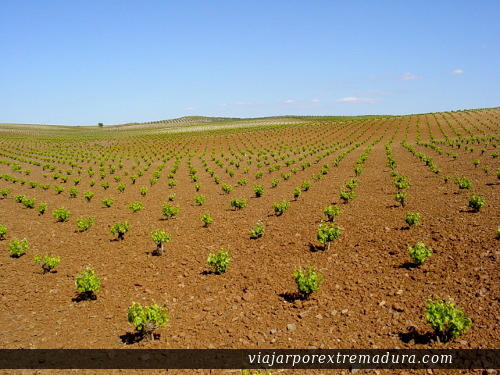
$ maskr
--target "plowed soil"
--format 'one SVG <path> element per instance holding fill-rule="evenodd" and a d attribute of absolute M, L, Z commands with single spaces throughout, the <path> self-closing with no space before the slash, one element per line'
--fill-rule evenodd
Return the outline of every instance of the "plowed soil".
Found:
<path fill-rule="evenodd" d="M 496 233 L 500 216 L 499 141 L 500 109 L 341 121 L 313 120 L 293 125 L 159 135 L 149 130 L 88 132 L 80 129 L 63 133 L 16 132 L 0 129 L 0 189 L 10 188 L 12 192 L 0 201 L 0 222 L 8 227 L 8 233 L 0 243 L 0 348 L 324 348 L 341 349 L 362 348 L 499 348 L 499 243 Z M 452 300 L 474 323 L 461 337 L 444 343 L 437 339 L 425 317 L 425 303 L 430 298 Z M 131 341 L 134 328 L 127 320 L 127 309 L 133 301 L 148 305 L 154 301 L 168 308 L 170 319 L 168 326 L 157 330 L 157 341 Z M 342 209 L 335 222 L 341 229 L 341 235 L 326 252 L 316 237 L 324 208 L 332 203 Z M 324 276 L 324 284 L 306 300 L 298 298 L 293 273 L 296 268 L 312 266 Z M 75 276 L 90 264 L 103 281 L 95 300 L 76 302 Z M 396 191 L 385 147 L 389 146 L 396 163 L 394 171 L 410 180 L 405 208 L 393 199 Z M 206 263 L 209 252 L 228 248 L 232 258 L 226 273 L 216 275 Z M 422 265 L 416 268 L 407 251 L 419 241 L 433 248 L 433 255 Z M 163 256 L 153 256 L 152 230 L 163 228 L 171 235 Z M 35 254 L 61 256 L 61 264 L 45 275 L 33 259 Z M 20 258 L 11 257 L 7 246 L 13 238 L 27 238 L 32 248 Z M 171 204 L 180 206 L 180 213 L 170 221 L 163 218 L 162 207 L 172 192 L 176 194 Z M 109 232 L 112 223 L 129 220 L 131 228 L 122 242 Z M 356 177 L 355 199 L 346 204 L 340 200 L 340 189 Z M 69 222 L 57 222 L 51 212 L 62 205 L 72 212 Z M 486 204 L 476 213 L 467 206 L 472 192 L 484 198 Z M 77 231 L 76 219 L 91 216 L 96 223 L 87 231 Z M 405 221 L 406 212 L 419 212 L 422 223 L 410 229 Z M 26 208 L 13 198 L 18 194 L 36 198 L 35 209 Z M 459 190 L 453 179 L 464 175 L 472 181 L 472 190 Z M 288 200 L 291 207 L 279 217 L 273 212 L 273 203 Z M 261 220 L 266 230 L 262 238 L 251 239 L 249 232 Z M 293 191 L 307 179 L 312 187 L 294 200 Z M 245 196 L 247 207 L 235 211 L 229 201 Z M 424 373 L 420 371 L 363 370 L 359 373 Z M 439 172 L 433 172 L 419 156 L 420 152 L 431 158 Z M 178 168 L 173 177 L 178 185 L 168 187 L 168 176 L 178 159 Z M 144 209 L 133 214 L 128 207 L 133 201 L 142 201 Z M 69 197 L 68 190 L 80 176 L 77 198 Z M 4 373 L 68 373 L 64 371 L 20 370 Z M 367 156 L 359 176 L 353 171 L 364 152 Z M 206 228 L 199 217 L 210 212 L 214 222 Z M 264 196 L 256 198 L 252 186 L 264 185 Z M 196 194 L 205 195 L 206 203 L 200 207 L 193 202 Z M 345 370 L 312 370 L 306 373 L 349 373 Z M 105 208 L 101 202 L 104 197 L 114 197 L 113 207 Z M 51 186 L 46 190 L 29 187 L 30 181 Z M 43 216 L 36 209 L 41 201 L 49 204 Z M 87 189 L 96 193 L 89 203 L 82 196 Z M 61 169 L 60 176 L 69 175 L 66 183 L 51 177 Z M 157 183 L 151 184 L 150 179 L 163 163 Z M 233 192 L 224 195 L 221 184 L 233 185 Z M 140 170 L 144 172 L 133 185 L 129 177 Z M 130 370 L 124 373 L 162 373 L 166 371 Z M 171 370 L 167 373 L 209 373 L 205 371 Z M 305 371 L 278 370 L 272 373 L 300 374 Z M 483 373 L 479 370 L 453 370 L 454 373 Z M 191 180 L 190 167 L 196 169 L 197 183 Z M 8 181 L 7 176 L 25 179 L 26 183 Z M 127 186 L 122 194 L 115 189 L 120 182 Z M 138 188 L 148 186 L 147 196 L 141 196 Z M 55 192 L 54 185 L 66 187 L 60 195 Z M 105 180 L 111 185 L 106 191 L 101 185 Z M 240 179 L 247 179 L 247 185 L 238 186 Z M 414 154 L 402 145 L 414 147 Z M 281 182 L 272 188 L 273 178 Z M 107 174 L 101 179 L 99 167 Z M 89 165 L 96 174 L 88 175 Z M 446 152 L 457 153 L 456 160 Z M 202 184 L 197 194 L 195 184 Z M 121 373 L 117 370 L 98 373 Z M 11 169 L 17 163 L 20 171 Z"/>

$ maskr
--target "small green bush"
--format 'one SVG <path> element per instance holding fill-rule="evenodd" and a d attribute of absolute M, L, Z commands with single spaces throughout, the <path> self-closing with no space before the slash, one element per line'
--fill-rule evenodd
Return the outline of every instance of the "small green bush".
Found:
<path fill-rule="evenodd" d="M 1 223 L 0 224 L 0 238 L 1 240 L 5 239 L 5 237 L 8 231 L 8 227 L 5 225 Z"/>
<path fill-rule="evenodd" d="M 248 181 L 247 179 L 240 179 L 237 181 L 238 185 L 243 186 L 247 185 Z"/>
<path fill-rule="evenodd" d="M 89 202 L 90 202 L 93 197 L 95 194 L 94 192 L 90 191 L 85 191 L 83 195 L 86 201 Z"/>
<path fill-rule="evenodd" d="M 233 189 L 234 188 L 230 185 L 223 184 L 222 187 L 222 189 L 225 194 L 229 194 Z"/>
<path fill-rule="evenodd" d="M 396 176 L 395 179 L 395 185 L 398 190 L 403 190 L 411 186 L 411 185 L 408 179 L 404 176 Z"/>
<path fill-rule="evenodd" d="M 272 375 L 272 372 L 270 371 L 266 371 L 263 373 L 260 372 L 260 370 L 256 370 L 252 373 L 250 370 L 244 369 L 243 369 L 241 373 L 241 375 Z"/>
<path fill-rule="evenodd" d="M 96 275 L 94 270 L 88 265 L 75 279 L 75 285 L 80 295 L 86 299 L 95 299 L 95 294 L 100 290 L 101 286 L 100 278 Z"/>
<path fill-rule="evenodd" d="M 168 183 L 168 186 L 171 188 L 175 187 L 177 185 L 177 181 L 172 179 L 172 181 L 171 179 Z"/>
<path fill-rule="evenodd" d="M 274 211 L 277 216 L 279 216 L 283 214 L 290 206 L 290 202 L 286 201 L 282 201 L 281 203 L 274 203 L 273 206 Z"/>
<path fill-rule="evenodd" d="M 163 255 L 164 251 L 164 247 L 163 244 L 170 241 L 172 237 L 168 234 L 162 229 L 160 230 L 153 230 L 152 235 L 152 240 L 156 243 L 157 247 L 153 252 L 153 255 Z"/>
<path fill-rule="evenodd" d="M 470 190 L 472 186 L 472 182 L 467 178 L 463 176 L 461 177 L 456 177 L 454 181 L 458 186 L 460 190 L 461 190 L 465 189 Z"/>
<path fill-rule="evenodd" d="M 126 189 L 126 186 L 124 184 L 120 184 L 117 186 L 117 190 L 121 193 Z"/>
<path fill-rule="evenodd" d="M 348 191 L 343 189 L 341 189 L 340 194 L 340 199 L 345 203 L 347 203 L 355 198 L 355 192 L 352 190 Z"/>
<path fill-rule="evenodd" d="M 154 340 L 154 331 L 158 328 L 165 327 L 170 319 L 166 308 L 160 306 L 155 303 L 151 304 L 149 307 L 145 306 L 144 307 L 139 303 L 133 302 L 131 306 L 128 309 L 128 319 L 129 323 L 133 324 L 136 330 L 148 340 Z"/>
<path fill-rule="evenodd" d="M 455 305 L 450 301 L 446 301 L 438 299 L 434 300 L 435 301 L 429 299 L 426 304 L 426 318 L 433 328 L 440 339 L 445 342 L 458 337 L 467 331 L 472 326 L 472 320 L 465 315 L 463 311 L 455 307 Z"/>
<path fill-rule="evenodd" d="M 56 185 L 55 187 L 54 185 L 54 189 L 56 193 L 57 194 L 61 194 L 64 190 L 65 188 L 61 186 Z"/>
<path fill-rule="evenodd" d="M 105 198 L 102 200 L 102 204 L 106 207 L 108 208 L 112 206 L 114 202 L 114 199 L 110 198 Z"/>
<path fill-rule="evenodd" d="M 280 182 L 278 179 L 273 179 L 271 183 L 271 184 L 273 188 L 278 186 Z"/>
<path fill-rule="evenodd" d="M 355 168 L 354 167 L 355 174 L 356 176 L 360 176 L 362 172 L 362 166 L 361 164 L 357 164 Z"/>
<path fill-rule="evenodd" d="M 78 219 L 77 218 L 76 224 L 77 228 L 81 231 L 85 231 L 89 229 L 94 223 L 94 219 L 91 217 L 82 217 Z"/>
<path fill-rule="evenodd" d="M 341 210 L 338 206 L 334 206 L 330 205 L 326 207 L 323 212 L 326 217 L 327 215 L 328 221 L 333 222 L 338 215 L 340 214 Z"/>
<path fill-rule="evenodd" d="M 428 247 L 426 247 L 424 243 L 420 242 L 418 242 L 415 247 L 409 247 L 408 249 L 410 257 L 414 260 L 415 264 L 418 266 L 424 263 L 424 261 L 432 255 L 432 248 Z"/>
<path fill-rule="evenodd" d="M 168 195 L 168 199 L 169 201 L 173 201 L 175 198 L 176 197 L 176 193 L 173 193 Z"/>
<path fill-rule="evenodd" d="M 108 189 L 110 185 L 109 182 L 104 182 L 101 184 L 101 188 L 102 187 L 106 190 Z"/>
<path fill-rule="evenodd" d="M 408 212 L 406 215 L 405 220 L 407 224 L 408 224 L 410 228 L 420 223 L 420 215 L 421 214 L 417 213 Z"/>
<path fill-rule="evenodd" d="M 22 204 L 27 208 L 33 208 L 35 206 L 36 202 L 35 198 L 24 197 L 22 200 Z"/>
<path fill-rule="evenodd" d="M 470 198 L 469 200 L 468 207 L 470 208 L 475 212 L 479 212 L 481 208 L 486 204 L 485 199 L 478 195 L 473 194 Z"/>
<path fill-rule="evenodd" d="M 148 188 L 146 187 L 141 187 L 139 190 L 139 191 L 141 195 L 142 196 L 146 196 L 148 192 Z"/>
<path fill-rule="evenodd" d="M 258 222 L 255 228 L 250 231 L 250 237 L 251 239 L 255 239 L 259 238 L 263 236 L 265 232 L 264 226 L 262 222 Z"/>
<path fill-rule="evenodd" d="M 166 220 L 168 220 L 176 216 L 180 211 L 180 207 L 178 206 L 173 206 L 168 203 L 164 203 L 162 207 L 162 213 Z"/>
<path fill-rule="evenodd" d="M 201 195 L 197 195 L 199 194 L 195 195 L 194 202 L 195 200 L 196 205 L 201 206 L 205 203 L 206 199 L 205 196 Z"/>
<path fill-rule="evenodd" d="M 9 188 L 2 188 L 4 189 L 0 189 L 0 195 L 4 198 L 11 193 L 11 189 Z"/>
<path fill-rule="evenodd" d="M 78 191 L 79 190 L 75 187 L 70 187 L 68 191 L 69 191 L 69 196 L 73 198 L 77 197 Z"/>
<path fill-rule="evenodd" d="M 67 209 L 63 207 L 61 207 L 54 210 L 53 215 L 59 223 L 60 222 L 64 222 L 68 221 L 69 217 L 71 216 L 71 212 Z"/>
<path fill-rule="evenodd" d="M 117 234 L 117 239 L 119 240 L 123 240 L 124 238 L 125 233 L 127 233 L 130 229 L 130 225 L 128 221 L 123 221 L 125 222 L 118 222 L 114 223 L 110 230 L 111 234 Z"/>
<path fill-rule="evenodd" d="M 209 213 L 206 213 L 201 216 L 201 220 L 204 224 L 205 227 L 207 227 L 214 221 Z"/>
<path fill-rule="evenodd" d="M 407 193 L 406 193 L 402 191 L 395 194 L 395 200 L 400 203 L 402 207 L 405 207 L 406 203 Z"/>
<path fill-rule="evenodd" d="M 311 186 L 311 182 L 307 181 L 303 181 L 303 182 L 301 186 L 301 188 L 304 190 L 302 191 L 307 191 L 309 190 Z"/>
<path fill-rule="evenodd" d="M 300 195 L 302 191 L 300 187 L 296 187 L 294 190 L 294 198 L 297 200 Z"/>
<path fill-rule="evenodd" d="M 320 287 L 323 281 L 323 277 L 321 273 L 318 272 L 311 267 L 307 267 L 307 270 L 297 269 L 294 271 L 294 275 L 295 281 L 297 285 L 299 293 L 308 299 L 312 292 L 319 290 Z"/>
<path fill-rule="evenodd" d="M 357 179 L 353 178 L 355 179 L 351 179 L 346 185 L 346 188 L 350 190 L 352 190 L 358 187 L 357 180 Z"/>
<path fill-rule="evenodd" d="M 242 197 L 244 198 L 237 199 L 239 198 L 233 198 L 230 203 L 231 207 L 234 207 L 236 211 L 237 210 L 246 207 L 246 202 L 247 204 L 246 198 Z"/>
<path fill-rule="evenodd" d="M 264 186 L 260 185 L 255 185 L 253 188 L 253 189 L 255 193 L 256 197 L 261 197 L 264 193 Z"/>
<path fill-rule="evenodd" d="M 17 258 L 21 256 L 27 251 L 29 250 L 30 246 L 28 241 L 25 237 L 23 240 L 13 239 L 9 244 L 9 250 L 11 254 L 11 256 Z"/>
<path fill-rule="evenodd" d="M 127 207 L 134 213 L 143 209 L 143 204 L 141 202 L 137 201 L 132 203 Z"/>
<path fill-rule="evenodd" d="M 16 195 L 14 198 L 14 200 L 18 203 L 22 203 L 22 202 L 25 197 L 23 194 L 19 194 L 21 195 Z"/>
<path fill-rule="evenodd" d="M 324 245 L 324 250 L 329 250 L 331 243 L 332 242 L 340 237 L 340 228 L 332 223 L 326 223 L 324 222 L 319 225 L 318 229 L 317 236 L 318 241 Z"/>
<path fill-rule="evenodd" d="M 216 274 L 220 274 L 226 272 L 228 266 L 230 262 L 230 255 L 229 251 L 225 251 L 222 248 L 219 252 L 215 253 L 210 253 L 207 260 L 208 265 L 215 268 L 214 269 Z"/>
<path fill-rule="evenodd" d="M 40 256 L 35 254 L 34 261 L 40 265 L 43 271 L 43 275 L 49 272 L 57 266 L 60 262 L 61 257 L 51 257 L 50 255 L 46 255 L 43 257 Z"/>
<path fill-rule="evenodd" d="M 47 203 L 43 202 L 39 204 L 38 208 L 38 212 L 42 215 L 46 212 L 47 208 Z"/>

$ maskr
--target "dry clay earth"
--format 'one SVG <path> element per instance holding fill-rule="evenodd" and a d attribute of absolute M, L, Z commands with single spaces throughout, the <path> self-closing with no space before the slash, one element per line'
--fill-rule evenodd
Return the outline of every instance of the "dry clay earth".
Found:
<path fill-rule="evenodd" d="M 500 165 L 490 155 L 495 150 L 490 144 L 483 156 L 478 147 L 472 152 L 454 149 L 461 156 L 456 160 L 415 144 L 416 116 L 405 118 L 396 134 L 392 147 L 399 171 L 411 181 L 407 208 L 398 207 L 394 199 L 395 188 L 388 169 L 384 145 L 394 133 L 393 127 L 383 134 L 384 126 L 363 146 L 350 153 L 340 164 L 300 196 L 282 216 L 274 216 L 271 204 L 284 198 L 291 200 L 294 186 L 318 171 L 325 159 L 291 182 L 283 181 L 274 189 L 267 187 L 263 198 L 253 198 L 252 186 L 259 181 L 250 176 L 248 185 L 235 188 L 237 196 L 247 196 L 248 207 L 234 212 L 229 205 L 229 199 L 206 173 L 200 173 L 200 181 L 208 199 L 202 208 L 192 202 L 195 192 L 184 161 L 176 175 L 179 185 L 173 190 L 163 186 L 141 199 L 146 209 L 133 214 L 127 208 L 128 203 L 138 199 L 138 193 L 129 189 L 119 196 L 119 203 L 107 209 L 100 204 L 102 197 L 111 195 L 100 191 L 91 203 L 55 194 L 53 190 L 37 192 L 38 201 L 48 201 L 50 212 L 41 216 L 15 202 L 12 196 L 0 200 L 0 222 L 9 224 L 9 235 L 0 244 L 1 348 L 249 348 L 332 348 L 336 349 L 441 348 L 499 348 L 499 289 L 498 270 L 499 242 L 494 235 L 499 222 L 500 184 L 494 172 Z M 449 343 L 436 342 L 425 319 L 425 302 L 429 297 L 450 298 L 472 318 L 473 326 L 466 334 Z M 155 301 L 168 307 L 170 318 L 167 327 L 157 330 L 159 340 L 126 345 L 124 337 L 134 329 L 127 321 L 127 308 L 133 300 L 148 304 Z M 324 208 L 331 203 L 340 204 L 342 211 L 336 222 L 342 229 L 342 235 L 327 252 L 322 250 L 315 236 Z M 294 268 L 312 265 L 324 275 L 324 284 L 306 301 L 287 298 L 297 290 L 292 275 Z M 90 263 L 102 278 L 102 289 L 94 301 L 75 302 L 74 276 Z M 4 374 L 211 373 L 241 373 L 233 370 L 2 370 Z M 354 176 L 353 169 L 359 156 L 373 140 L 383 135 L 383 139 L 374 145 L 358 180 L 356 198 L 348 204 L 340 203 L 339 188 Z M 76 231 L 75 216 L 67 223 L 56 223 L 50 209 L 62 205 L 81 215 L 93 215 L 97 224 L 84 234 Z M 452 178 L 462 174 L 470 177 L 487 203 L 479 213 L 472 213 L 467 208 L 469 192 L 459 192 Z M 219 275 L 211 274 L 206 263 L 208 252 L 229 247 L 232 257 L 227 273 Z M 417 158 L 400 145 L 407 123 L 410 130 L 408 141 L 419 152 L 430 154 L 442 170 L 441 176 L 434 174 Z M 419 268 L 411 267 L 406 248 L 421 240 L 433 248 L 433 256 Z M 163 227 L 173 236 L 164 256 L 152 257 L 151 228 Z M 33 260 L 33 254 L 48 252 L 61 256 L 62 262 L 53 273 L 43 275 Z M 13 237 L 29 237 L 33 249 L 19 260 L 8 256 L 7 243 Z M 172 191 L 176 192 L 181 211 L 178 217 L 168 221 L 161 220 L 161 205 Z M 110 224 L 125 218 L 130 220 L 132 228 L 123 241 L 115 241 L 109 230 Z M 362 370 L 357 373 L 483 373 L 476 370 Z M 273 374 L 314 374 L 349 373 L 349 370 L 274 370 Z M 420 211 L 422 224 L 408 231 L 403 218 L 408 211 Z M 266 234 L 261 239 L 251 240 L 247 233 L 260 219 L 265 223 Z M 34 195 L 30 189 L 2 181 L 2 186 L 11 186 L 15 194 Z M 198 219 L 204 211 L 212 214 L 215 222 L 206 229 Z M 476 159 L 491 167 L 489 174 L 471 164 Z M 430 141 L 428 130 L 422 126 L 422 142 Z M 199 160 L 193 157 L 193 164 L 199 170 L 203 169 Z M 33 172 L 33 178 L 43 179 L 41 170 Z M 10 169 L 2 164 L 0 173 L 9 173 Z M 442 174 L 451 176 L 449 183 L 443 182 Z"/>

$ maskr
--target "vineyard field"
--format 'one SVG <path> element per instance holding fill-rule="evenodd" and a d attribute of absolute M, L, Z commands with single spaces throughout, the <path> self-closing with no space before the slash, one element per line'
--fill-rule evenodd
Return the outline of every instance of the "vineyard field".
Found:
<path fill-rule="evenodd" d="M 0 225 L 7 229 L 0 243 L 1 348 L 364 348 L 370 349 L 401 348 L 500 348 L 499 322 L 500 190 L 500 108 L 487 109 L 399 116 L 333 117 L 297 117 L 254 119 L 190 118 L 145 124 L 83 127 L 0 124 Z M 438 339 L 426 318 L 426 301 L 435 298 L 453 301 L 472 321 L 471 327 L 459 337 L 446 342 Z M 154 302 L 167 308 L 170 319 L 166 327 L 155 330 L 155 341 L 139 340 L 127 318 L 127 310 L 134 301 L 147 306 Z M 79 298 L 74 279 L 89 265 L 100 278 L 101 288 L 89 301 Z M 324 278 L 319 289 L 305 296 L 298 292 L 293 271 L 311 266 Z M 216 273 L 207 263 L 208 254 L 227 249 L 231 257 L 226 272 Z M 432 254 L 419 266 L 408 254 L 420 241 L 432 249 Z M 60 259 L 60 263 L 46 273 L 33 258 L 49 254 Z M 12 240 L 26 238 L 30 248 L 18 258 L 8 251 Z M 168 236 L 161 255 L 156 255 L 152 231 L 163 230 Z M 322 227 L 338 228 L 338 235 L 321 242 L 317 231 Z M 123 236 L 111 233 L 114 223 L 129 223 Z M 70 213 L 68 218 L 56 217 L 54 210 L 65 207 Z M 328 217 L 324 211 L 328 207 L 341 209 Z M 418 214 L 417 224 L 406 217 L 408 213 Z"/>

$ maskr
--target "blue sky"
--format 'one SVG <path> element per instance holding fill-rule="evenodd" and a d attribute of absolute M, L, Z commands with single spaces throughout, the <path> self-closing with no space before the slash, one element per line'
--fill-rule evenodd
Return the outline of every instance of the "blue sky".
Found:
<path fill-rule="evenodd" d="M 193 115 L 233 117 L 253 117 L 287 115 L 324 115 L 403 114 L 500 106 L 500 0 L 485 1 L 325 0 L 184 1 L 76 0 L 1 0 L 0 5 L 0 122 L 78 125 L 113 124 L 151 121 Z"/>

